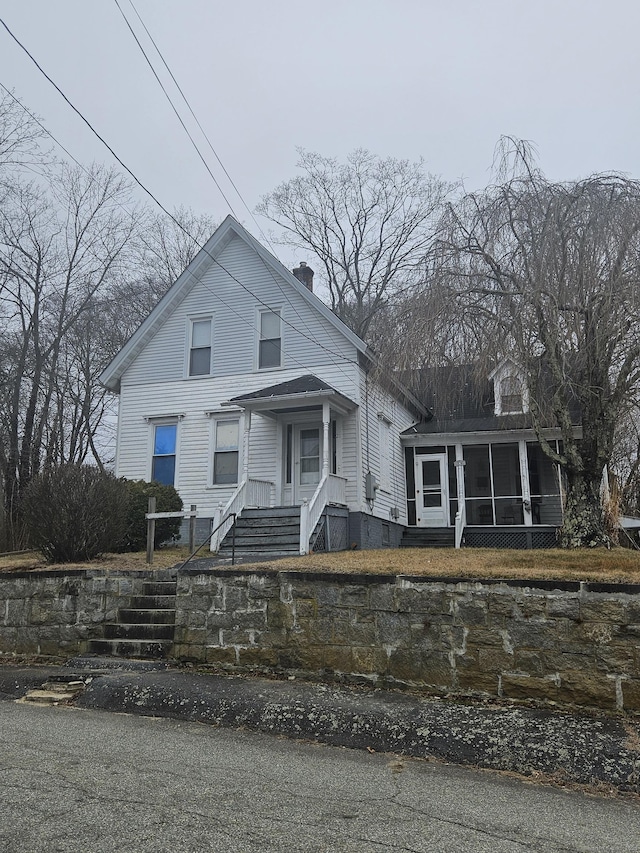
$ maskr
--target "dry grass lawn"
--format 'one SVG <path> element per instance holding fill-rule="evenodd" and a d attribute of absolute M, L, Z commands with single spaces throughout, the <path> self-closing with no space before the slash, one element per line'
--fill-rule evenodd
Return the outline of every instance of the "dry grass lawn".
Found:
<path fill-rule="evenodd" d="M 479 549 L 393 549 L 316 554 L 257 563 L 256 567 L 263 571 L 307 571 L 337 573 L 401 574 L 440 577 L 578 580 L 620 583 L 640 583 L 640 552 L 617 548 L 609 551 L 602 549 L 585 551 L 537 550 L 532 551 Z M 0 557 L 0 572 L 33 571 L 60 569 L 70 571 L 88 568 L 109 571 L 146 569 L 145 553 L 125 554 L 110 554 L 86 564 L 47 565 L 34 551 L 23 554 Z M 188 557 L 186 548 L 164 548 L 155 552 L 153 568 L 167 568 L 179 564 Z M 209 552 L 204 549 L 201 556 L 209 557 Z M 232 568 L 226 563 L 219 568 Z"/>

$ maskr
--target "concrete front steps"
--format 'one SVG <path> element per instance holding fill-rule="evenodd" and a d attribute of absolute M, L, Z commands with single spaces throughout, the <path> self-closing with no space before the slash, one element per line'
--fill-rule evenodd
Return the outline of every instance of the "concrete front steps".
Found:
<path fill-rule="evenodd" d="M 143 595 L 132 597 L 127 608 L 121 608 L 118 612 L 118 622 L 103 625 L 104 639 L 90 641 L 88 654 L 113 656 L 123 658 L 142 658 L 161 659 L 169 656 L 174 639 L 176 580 L 143 582 Z"/>
<path fill-rule="evenodd" d="M 287 506 L 261 509 L 244 509 L 236 521 L 235 538 L 235 552 L 239 557 L 254 556 L 291 556 L 299 554 L 300 542 L 300 507 Z M 232 548 L 232 536 L 229 530 L 219 549 L 220 556 L 230 556 Z"/>
<path fill-rule="evenodd" d="M 409 548 L 453 548 L 455 544 L 455 533 L 453 528 L 430 528 L 406 527 L 400 543 L 400 547 Z"/>

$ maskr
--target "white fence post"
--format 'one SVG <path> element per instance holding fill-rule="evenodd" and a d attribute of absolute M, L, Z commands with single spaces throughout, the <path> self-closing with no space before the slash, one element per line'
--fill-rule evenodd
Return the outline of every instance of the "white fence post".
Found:
<path fill-rule="evenodd" d="M 216 532 L 211 536 L 210 543 L 210 552 L 217 552 L 219 547 L 220 532 L 218 528 L 222 520 L 222 505 L 220 502 L 215 510 L 212 524 L 213 528 Z"/>
<path fill-rule="evenodd" d="M 196 528 L 196 513 L 197 509 L 196 505 L 191 504 L 190 507 L 191 515 L 189 521 L 189 553 L 193 553 L 195 550 Z"/>
<path fill-rule="evenodd" d="M 308 528 L 309 526 L 309 502 L 305 499 L 300 508 L 300 554 L 305 555 L 308 553 L 310 532 Z"/>

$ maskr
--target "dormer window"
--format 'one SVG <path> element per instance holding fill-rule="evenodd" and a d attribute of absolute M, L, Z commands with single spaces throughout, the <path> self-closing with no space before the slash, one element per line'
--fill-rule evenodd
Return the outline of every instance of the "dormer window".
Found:
<path fill-rule="evenodd" d="M 522 414 L 528 411 L 528 397 L 524 378 L 515 365 L 507 361 L 493 372 L 490 377 L 494 381 L 495 415 L 507 415 Z"/>
<path fill-rule="evenodd" d="M 516 413 L 520 413 L 524 412 L 523 385 L 521 378 L 515 375 L 507 375 L 501 379 L 500 384 L 501 414 Z"/>

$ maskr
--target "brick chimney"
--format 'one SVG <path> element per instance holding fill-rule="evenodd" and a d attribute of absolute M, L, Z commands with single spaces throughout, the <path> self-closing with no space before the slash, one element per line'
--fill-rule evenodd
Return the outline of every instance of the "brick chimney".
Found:
<path fill-rule="evenodd" d="M 306 286 L 309 291 L 313 292 L 313 283 L 314 271 L 304 262 L 300 262 L 298 267 L 293 269 L 293 275 Z"/>

